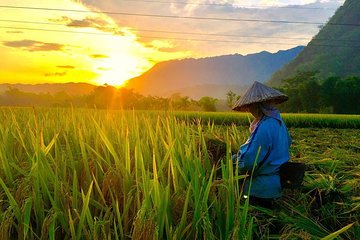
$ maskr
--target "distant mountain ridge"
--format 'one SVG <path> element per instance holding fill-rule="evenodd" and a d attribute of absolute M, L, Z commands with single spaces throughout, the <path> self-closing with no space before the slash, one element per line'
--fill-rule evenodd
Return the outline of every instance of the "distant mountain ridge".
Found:
<path fill-rule="evenodd" d="M 204 96 L 209 96 L 222 99 L 226 99 L 226 93 L 230 90 L 241 95 L 251 82 L 255 80 L 263 82 L 269 78 L 272 73 L 291 60 L 304 48 L 300 46 L 295 48 L 274 53 L 270 53 L 265 51 L 259 53 L 243 56 L 239 54 L 221 56 L 198 59 L 193 59 L 175 60 L 158 63 L 151 69 L 139 77 L 129 80 L 125 87 L 134 89 L 138 93 L 145 95 L 168 97 L 176 93 L 195 99 L 198 99 Z M 98 86 L 87 83 L 80 83 L 71 82 L 67 83 L 17 84 L 4 83 L 0 85 L 0 95 L 11 88 L 26 92 L 40 94 L 54 94 L 63 92 L 71 96 L 77 96 L 89 94 Z"/>
<path fill-rule="evenodd" d="M 299 55 L 295 59 L 273 74 L 269 82 L 270 85 L 281 85 L 283 79 L 290 78 L 294 76 L 298 72 L 302 72 L 319 71 L 319 77 L 324 79 L 333 76 L 345 77 L 350 76 L 360 76 L 360 0 L 346 0 L 342 7 L 337 10 L 334 15 L 329 21 L 309 43 Z"/>
<path fill-rule="evenodd" d="M 91 92 L 98 86 L 86 83 L 75 83 L 71 82 L 69 83 L 54 83 L 32 84 L 10 84 L 8 83 L 0 84 L 0 94 L 6 91 L 10 88 L 18 89 L 19 90 L 23 92 L 27 92 L 39 94 L 41 93 L 44 94 L 50 93 L 48 94 L 54 94 L 60 92 L 64 92 L 69 95 L 72 96 L 89 94 Z"/>
<path fill-rule="evenodd" d="M 126 84 L 126 88 L 131 88 L 140 93 L 146 95 L 162 96 L 167 97 L 173 93 L 177 92 L 183 95 L 195 98 L 203 97 L 207 90 L 209 90 L 205 95 L 215 97 L 220 97 L 225 98 L 226 93 L 234 88 L 241 89 L 255 81 L 263 82 L 269 79 L 274 72 L 296 57 L 303 48 L 303 46 L 299 46 L 288 50 L 282 50 L 275 53 L 271 53 L 264 51 L 259 53 L 246 55 L 244 56 L 239 54 L 193 59 L 173 60 L 159 63 L 149 70 L 138 77 L 128 80 Z M 218 90 L 216 94 L 210 90 L 215 88 L 214 87 Z M 194 90 L 195 88 L 202 89 L 201 93 Z"/>

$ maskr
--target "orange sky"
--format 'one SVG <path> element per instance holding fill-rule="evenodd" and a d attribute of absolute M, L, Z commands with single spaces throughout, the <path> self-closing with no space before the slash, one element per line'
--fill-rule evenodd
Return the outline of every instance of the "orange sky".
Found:
<path fill-rule="evenodd" d="M 272 52 L 306 44 L 318 31 L 318 26 L 309 24 L 302 25 L 203 20 L 186 19 L 187 16 L 229 18 L 267 19 L 280 20 L 325 22 L 344 1 L 314 0 L 248 0 L 220 1 L 225 5 L 218 5 L 218 1 L 202 0 L 178 0 L 151 1 L 141 0 L 80 0 L 2 0 L 0 10 L 0 56 L 2 64 L 0 70 L 0 83 L 12 83 L 85 82 L 101 85 L 106 83 L 117 86 L 149 69 L 157 62 L 188 57 L 204 57 L 238 53 L 245 54 L 259 52 L 265 50 Z M 49 10 L 9 8 L 3 7 L 7 5 L 36 8 L 48 8 Z M 153 15 L 182 16 L 186 18 L 182 18 L 145 17 L 144 15 Z M 108 11 L 117 12 L 135 13 L 135 15 L 116 15 L 104 13 Z M 250 4 L 265 4 L 271 8 L 253 8 Z M 285 8 L 295 4 L 308 7 L 303 9 Z M 55 11 L 50 9 L 69 9 L 73 11 Z"/>
<path fill-rule="evenodd" d="M 187 56 L 189 52 L 178 51 L 172 52 L 164 52 L 160 50 L 164 47 L 166 48 L 171 44 L 166 41 L 155 41 L 145 44 L 139 42 L 137 36 L 125 28 L 121 28 L 109 17 L 104 14 L 91 12 L 97 9 L 91 9 L 85 5 L 68 0 L 49 0 L 45 1 L 35 0 L 24 0 L 20 1 L 8 0 L 3 0 L 0 5 L 24 6 L 79 10 L 87 12 L 46 11 L 23 9 L 0 8 L 0 56 L 2 60 L 2 65 L 0 69 L 0 83 L 33 83 L 56 82 L 88 82 L 94 84 L 108 84 L 119 86 L 126 80 L 137 75 L 150 68 L 154 63 L 169 59 Z"/>

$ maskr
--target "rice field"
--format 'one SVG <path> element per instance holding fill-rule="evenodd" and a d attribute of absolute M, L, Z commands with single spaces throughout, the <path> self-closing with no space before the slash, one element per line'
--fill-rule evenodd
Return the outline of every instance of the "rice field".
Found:
<path fill-rule="evenodd" d="M 348 128 L 353 129 L 360 129 L 360 115 L 351 115 L 329 114 L 314 114 L 292 113 L 289 114 L 285 113 L 281 115 L 288 127 L 313 128 L 339 128 L 344 129 Z M 252 118 L 249 114 L 245 113 L 233 112 L 174 112 L 173 115 L 180 119 L 190 121 L 194 121 L 200 120 L 204 122 L 210 121 L 218 125 L 230 125 L 234 124 L 247 126 Z"/>
<path fill-rule="evenodd" d="M 285 115 L 293 141 L 291 152 L 292 160 L 306 162 L 307 170 L 302 190 L 286 190 L 282 199 L 278 200 L 276 209 L 270 210 L 250 205 L 242 196 L 241 179 L 245 178 L 234 170 L 229 156 L 248 138 L 247 115 L 243 124 L 228 119 L 219 124 L 222 114 L 207 115 L 212 121 L 204 121 L 205 117 L 195 118 L 175 113 L 69 109 L 0 108 L 0 209 L 0 239 L 279 239 L 356 239 L 360 234 L 359 220 L 360 216 L 360 129 L 349 125 L 359 123 L 359 118 L 351 118 L 346 128 L 326 128 L 326 119 L 322 121 L 322 128 L 311 128 L 307 125 L 301 127 L 297 116 Z M 208 139 L 217 139 L 226 143 L 227 152 L 219 169 L 212 167 L 206 144 Z M 328 120 L 340 122 L 345 121 L 338 116 L 338 120 Z M 222 178 L 216 176 L 220 170 Z M 291 125 L 292 120 L 297 124 Z"/>

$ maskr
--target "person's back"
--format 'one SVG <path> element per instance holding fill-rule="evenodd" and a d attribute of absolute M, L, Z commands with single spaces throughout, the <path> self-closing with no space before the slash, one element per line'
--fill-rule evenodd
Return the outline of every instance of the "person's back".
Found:
<path fill-rule="evenodd" d="M 240 152 L 240 162 L 244 163 L 242 170 L 251 173 L 255 160 L 256 162 L 256 166 L 253 173 L 251 186 L 250 195 L 260 198 L 270 198 L 272 199 L 280 197 L 282 191 L 280 182 L 279 169 L 282 164 L 288 161 L 290 157 L 289 152 L 289 147 L 291 143 L 291 139 L 284 123 L 281 118 L 277 119 L 267 116 L 263 116 L 254 132 L 250 137 L 248 142 L 241 147 Z M 249 187 L 250 180 L 248 179 L 245 184 L 245 193 L 246 195 Z M 254 159 L 257 155 L 257 151 L 259 151 L 259 147 L 261 147 L 258 157 L 258 159 Z"/>
<path fill-rule="evenodd" d="M 246 143 L 241 146 L 238 154 L 233 155 L 233 162 L 238 165 L 240 172 L 246 172 L 253 175 L 245 180 L 244 193 L 246 195 L 250 194 L 250 202 L 257 202 L 266 207 L 272 206 L 272 200 L 281 196 L 282 190 L 280 179 L 279 170 L 281 165 L 290 159 L 289 148 L 291 143 L 291 139 L 285 124 L 281 118 L 279 112 L 273 105 L 281 103 L 289 99 L 286 95 L 272 88 L 266 86 L 258 82 L 255 82 L 238 101 L 233 108 L 233 110 L 250 112 L 254 116 L 254 120 L 250 125 L 250 136 Z"/>

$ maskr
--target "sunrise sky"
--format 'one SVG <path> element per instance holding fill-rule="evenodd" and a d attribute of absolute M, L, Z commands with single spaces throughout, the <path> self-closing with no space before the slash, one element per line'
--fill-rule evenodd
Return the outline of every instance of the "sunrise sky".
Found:
<path fill-rule="evenodd" d="M 155 63 L 171 59 L 178 59 L 191 57 L 195 58 L 239 53 L 246 54 L 264 51 L 274 52 L 300 45 L 306 45 L 319 30 L 319 25 L 327 21 L 344 1 L 330 0 L 231 0 L 214 1 L 210 0 L 106 0 L 87 0 L 81 1 L 59 0 L 2 0 L 0 4 L 0 83 L 41 83 L 86 82 L 99 85 L 105 83 L 117 86 L 151 68 Z M 286 21 L 280 23 L 275 21 Z"/>

